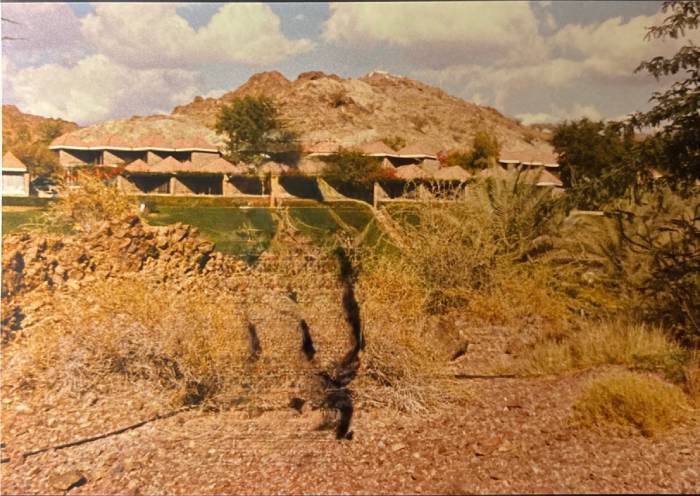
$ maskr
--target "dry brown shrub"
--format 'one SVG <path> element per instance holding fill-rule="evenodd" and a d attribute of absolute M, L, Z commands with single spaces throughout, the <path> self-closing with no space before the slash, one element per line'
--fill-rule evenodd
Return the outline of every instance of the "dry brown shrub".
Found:
<path fill-rule="evenodd" d="M 356 382 L 356 397 L 365 404 L 376 406 L 387 406 L 408 412 L 424 412 L 452 399 L 457 391 L 456 385 L 444 376 L 446 353 L 440 342 L 428 330 L 428 317 L 421 309 L 424 296 L 415 290 L 416 281 L 412 273 L 399 270 L 386 259 L 380 259 L 360 274 L 357 289 L 361 308 L 366 345 L 362 358 L 362 371 Z"/>
<path fill-rule="evenodd" d="M 562 336 L 543 336 L 535 345 L 523 362 L 518 367 L 521 373 L 537 375 L 559 373 L 570 370 L 591 368 L 604 365 L 618 365 L 661 372 L 668 378 L 682 383 L 687 353 L 660 328 L 618 320 L 599 322 L 582 322 L 580 329 L 572 329 Z"/>
<path fill-rule="evenodd" d="M 633 428 L 645 436 L 652 436 L 669 428 L 688 417 L 691 410 L 683 393 L 679 388 L 653 377 L 629 372 L 621 372 L 594 379 L 573 405 L 573 420 L 582 426 L 615 427 L 625 429 Z"/>
<path fill-rule="evenodd" d="M 145 381 L 159 388 L 169 396 L 173 405 L 208 403 L 214 405 L 228 404 L 234 399 L 231 395 L 250 379 L 253 367 L 246 368 L 248 341 L 240 309 L 225 294 L 212 299 L 196 293 L 183 293 L 175 288 L 150 285 L 142 280 L 126 280 L 119 283 L 97 282 L 86 288 L 76 297 L 58 297 L 54 300 L 52 322 L 36 326 L 24 340 L 19 340 L 9 354 L 8 370 L 12 375 L 22 376 L 37 389 L 64 390 L 77 394 L 98 387 Z"/>
<path fill-rule="evenodd" d="M 561 217 L 549 190 L 534 187 L 524 182 L 521 174 L 502 171 L 502 175 L 469 185 L 465 189 L 445 189 L 433 191 L 435 201 L 391 206 L 392 227 L 402 249 L 398 255 L 390 255 L 387 263 L 395 272 L 403 274 L 403 279 L 384 276 L 387 293 L 393 294 L 400 290 L 393 284 L 411 280 L 402 291 L 412 294 L 413 308 L 429 314 L 442 314 L 457 311 L 483 323 L 520 326 L 523 322 L 539 323 L 554 328 L 565 325 L 569 314 L 567 306 L 571 302 L 565 295 L 555 294 L 554 282 L 559 276 L 557 269 L 540 254 L 551 248 L 550 236 L 556 232 Z"/>
<path fill-rule="evenodd" d="M 88 172 L 79 172 L 72 184 L 62 183 L 59 188 L 60 198 L 55 202 L 51 203 L 48 209 L 37 222 L 35 227 L 50 231 L 66 232 L 74 230 L 85 231 L 91 231 L 103 222 L 122 218 L 137 211 L 135 201 L 120 193 L 114 185 L 105 184 L 103 180 Z"/>

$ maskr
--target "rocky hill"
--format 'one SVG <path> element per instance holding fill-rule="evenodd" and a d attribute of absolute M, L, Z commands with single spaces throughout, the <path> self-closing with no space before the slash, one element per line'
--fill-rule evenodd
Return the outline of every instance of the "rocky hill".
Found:
<path fill-rule="evenodd" d="M 441 149 L 463 148 L 469 146 L 477 130 L 486 130 L 496 135 L 505 149 L 548 150 L 546 135 L 536 129 L 522 125 L 492 108 L 478 105 L 447 94 L 442 90 L 411 79 L 382 72 L 373 72 L 357 79 L 345 79 L 318 71 L 302 73 L 292 82 L 276 71 L 255 74 L 246 83 L 216 99 L 197 97 L 192 103 L 174 108 L 173 115 L 188 117 L 207 126 L 213 125 L 218 107 L 238 97 L 249 95 L 255 96 L 264 95 L 274 98 L 278 103 L 281 115 L 291 128 L 301 133 L 302 140 L 306 145 L 327 141 L 333 141 L 351 145 L 400 136 L 409 144 L 424 144 Z"/>
<path fill-rule="evenodd" d="M 87 144 L 94 144 L 116 135 L 128 143 L 135 145 L 152 136 L 156 135 L 162 137 L 168 142 L 198 138 L 202 139 L 211 144 L 218 146 L 223 146 L 223 140 L 215 131 L 192 118 L 184 115 L 153 115 L 149 116 L 135 116 L 125 119 L 107 121 L 77 130 L 71 134 Z"/>
<path fill-rule="evenodd" d="M 418 145 L 431 152 L 468 148 L 476 131 L 488 131 L 497 137 L 504 150 L 520 150 L 528 152 L 549 152 L 552 148 L 547 142 L 548 134 L 537 128 L 525 126 L 490 107 L 477 105 L 447 94 L 442 90 L 411 79 L 382 72 L 373 72 L 357 79 L 346 79 L 316 71 L 302 73 L 292 82 L 276 71 L 256 73 L 246 83 L 218 98 L 197 97 L 190 103 L 176 107 L 170 115 L 135 116 L 128 119 L 109 121 L 78 130 L 73 134 L 88 144 L 116 135 L 133 142 L 154 134 L 173 140 L 186 139 L 198 136 L 215 145 L 223 145 L 223 140 L 213 130 L 217 112 L 221 105 L 243 96 L 269 96 L 276 100 L 282 118 L 290 128 L 299 133 L 303 145 L 308 146 L 329 141 L 349 146 L 399 137 L 409 145 Z"/>
<path fill-rule="evenodd" d="M 8 151 L 13 152 L 28 168 L 31 173 L 37 175 L 50 175 L 58 166 L 58 159 L 55 153 L 49 150 L 48 146 L 52 139 L 63 134 L 77 130 L 79 126 L 75 123 L 55 118 L 50 118 L 23 113 L 15 105 L 2 105 L 2 136 L 3 140 L 2 149 L 3 155 Z"/>
<path fill-rule="evenodd" d="M 79 127 L 76 123 L 56 118 L 50 118 L 24 113 L 14 105 L 2 105 L 2 128 L 3 147 L 14 151 L 13 148 L 19 147 L 43 140 L 47 138 L 46 134 L 58 136 L 75 130 Z"/>

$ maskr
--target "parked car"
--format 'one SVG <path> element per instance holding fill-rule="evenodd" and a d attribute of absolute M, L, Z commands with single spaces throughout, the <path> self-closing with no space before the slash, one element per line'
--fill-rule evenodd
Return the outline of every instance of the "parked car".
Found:
<path fill-rule="evenodd" d="M 56 185 L 50 178 L 40 177 L 35 180 L 32 184 L 33 189 L 36 191 L 38 197 L 45 198 L 53 198 L 58 196 L 58 190 Z"/>

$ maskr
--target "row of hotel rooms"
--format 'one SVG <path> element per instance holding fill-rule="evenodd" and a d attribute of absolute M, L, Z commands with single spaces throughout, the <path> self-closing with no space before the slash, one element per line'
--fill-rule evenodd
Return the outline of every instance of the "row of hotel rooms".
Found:
<path fill-rule="evenodd" d="M 289 166 L 271 161 L 255 167 L 244 164 L 233 164 L 224 159 L 216 146 L 201 138 L 170 142 L 162 136 L 152 135 L 142 139 L 137 143 L 130 143 L 118 136 L 111 136 L 97 143 L 87 143 L 69 133 L 54 140 L 49 148 L 59 154 L 59 164 L 69 170 L 76 167 L 91 166 L 120 167 L 121 171 L 116 183 L 123 192 L 133 194 L 208 195 L 238 196 L 250 191 L 251 179 L 257 182 L 256 176 L 268 174 L 279 175 L 292 170 Z M 468 180 L 471 175 L 460 167 L 441 167 L 437 159 L 438 151 L 416 145 L 409 145 L 396 152 L 381 141 L 360 146 L 365 155 L 382 158 L 382 167 L 393 170 L 396 177 L 404 180 L 427 179 L 458 181 Z M 548 154 L 536 154 L 532 152 L 502 152 L 499 161 L 503 167 L 511 166 L 542 167 L 543 171 L 537 177 L 537 185 L 559 187 L 563 186 L 555 174 L 558 167 L 555 156 Z M 30 194 L 29 177 L 25 165 L 9 152 L 2 158 L 3 195 L 26 195 Z M 322 143 L 306 148 L 297 167 L 299 172 L 312 176 L 322 173 L 324 164 L 319 158 L 337 153 L 340 145 L 333 143 Z M 258 195 L 263 191 L 253 188 Z"/>

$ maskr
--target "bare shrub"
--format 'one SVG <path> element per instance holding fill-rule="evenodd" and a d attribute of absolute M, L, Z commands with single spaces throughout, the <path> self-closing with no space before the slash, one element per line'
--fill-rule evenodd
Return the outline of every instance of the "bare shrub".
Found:
<path fill-rule="evenodd" d="M 415 290 L 418 283 L 414 273 L 402 270 L 388 258 L 378 257 L 370 261 L 365 258 L 358 282 L 358 295 L 361 305 L 366 343 L 362 361 L 362 373 L 358 378 L 357 396 L 360 401 L 373 406 L 389 406 L 402 411 L 419 412 L 432 408 L 450 399 L 453 384 L 438 377 L 445 363 L 445 355 L 435 337 L 426 332 L 428 316 L 422 311 L 424 295 Z"/>
<path fill-rule="evenodd" d="M 656 378 L 628 372 L 622 372 L 594 379 L 573 405 L 573 420 L 583 426 L 630 428 L 637 430 L 644 436 L 652 436 L 671 427 L 688 416 L 690 408 L 682 391 L 677 387 L 666 383 Z"/>
<path fill-rule="evenodd" d="M 134 201 L 121 194 L 114 185 L 105 184 L 101 179 L 87 172 L 79 172 L 76 177 L 75 182 L 71 184 L 63 183 L 59 186 L 60 197 L 58 201 L 52 203 L 39 220 L 36 227 L 51 231 L 67 232 L 74 229 L 82 231 L 91 231 L 105 221 L 114 220 L 136 212 L 136 205 Z"/>
<path fill-rule="evenodd" d="M 209 403 L 224 404 L 231 401 L 230 393 L 248 379 L 243 372 L 248 350 L 247 338 L 240 311 L 229 296 L 220 296 L 213 300 L 200 293 L 182 293 L 173 288 L 150 285 L 142 281 L 130 280 L 116 285 L 100 281 L 74 298 L 61 297 L 55 300 L 51 323 L 35 327 L 25 341 L 18 342 L 12 354 L 13 362 L 26 365 L 11 373 L 24 376 L 37 386 L 58 390 L 66 388 L 76 394 L 94 388 L 99 384 L 147 382 L 167 393 L 174 405 Z M 22 354 L 31 358 L 24 362 Z"/>

